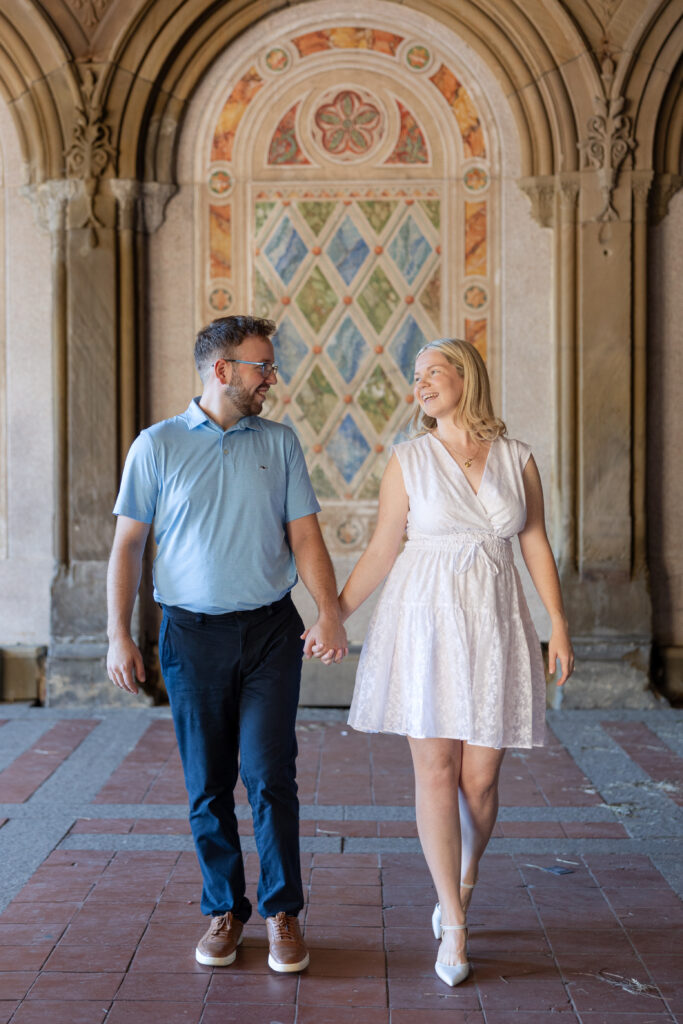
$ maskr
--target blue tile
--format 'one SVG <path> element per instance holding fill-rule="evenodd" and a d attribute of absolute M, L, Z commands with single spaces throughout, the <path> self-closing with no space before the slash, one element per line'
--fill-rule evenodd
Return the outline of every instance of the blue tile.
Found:
<path fill-rule="evenodd" d="M 294 228 L 289 218 L 285 217 L 278 227 L 265 248 L 265 253 L 278 274 L 286 285 L 290 282 L 308 251 L 306 246 Z"/>
<path fill-rule="evenodd" d="M 370 446 L 365 439 L 351 416 L 347 414 L 341 423 L 336 432 L 326 447 L 327 453 L 347 483 L 351 481 L 360 468 L 370 452 Z"/>
<path fill-rule="evenodd" d="M 368 246 L 349 217 L 347 215 L 327 247 L 327 254 L 346 284 L 349 285 L 364 262 L 369 252 Z"/>
<path fill-rule="evenodd" d="M 409 284 L 413 282 L 432 250 L 431 246 L 422 233 L 413 218 L 409 216 L 403 223 L 389 247 L 389 253 Z"/>
<path fill-rule="evenodd" d="M 414 365 L 416 354 L 423 345 L 427 343 L 427 339 L 418 324 L 412 316 L 407 316 L 401 325 L 396 335 L 388 347 L 389 351 L 404 375 L 407 381 L 412 384 L 414 376 Z"/>
<path fill-rule="evenodd" d="M 351 318 L 346 316 L 336 332 L 333 341 L 326 348 L 326 353 L 335 365 L 339 372 L 346 382 L 350 383 L 357 371 L 362 359 L 368 350 L 368 346 L 363 336 Z"/>
<path fill-rule="evenodd" d="M 275 354 L 275 360 L 279 367 L 279 376 L 288 384 L 295 374 L 301 363 L 309 351 L 308 347 L 290 318 L 285 318 L 279 325 L 277 332 L 272 338 Z"/>

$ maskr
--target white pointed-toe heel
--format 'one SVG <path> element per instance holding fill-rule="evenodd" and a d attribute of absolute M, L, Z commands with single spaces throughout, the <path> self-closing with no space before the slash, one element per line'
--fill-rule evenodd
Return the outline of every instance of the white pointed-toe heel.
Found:
<path fill-rule="evenodd" d="M 436 902 L 432 916 L 432 928 L 434 936 L 437 940 L 441 939 L 441 912 L 440 903 Z M 470 895 L 466 905 L 463 905 L 463 909 L 466 915 L 471 901 L 471 892 L 475 886 L 476 882 L 471 884 L 462 882 L 460 884 L 460 889 L 465 889 L 470 891 Z"/>
<path fill-rule="evenodd" d="M 444 982 L 451 987 L 458 985 L 466 979 L 470 972 L 470 965 L 468 961 L 454 965 L 442 963 L 437 959 L 435 966 L 435 971 L 438 977 Z M 456 925 L 441 925 L 441 932 L 461 930 L 466 930 L 466 924 L 460 924 Z"/>
<path fill-rule="evenodd" d="M 440 940 L 442 936 L 441 927 L 441 910 L 440 905 L 437 901 L 432 916 L 432 926 L 434 937 L 438 940 Z"/>

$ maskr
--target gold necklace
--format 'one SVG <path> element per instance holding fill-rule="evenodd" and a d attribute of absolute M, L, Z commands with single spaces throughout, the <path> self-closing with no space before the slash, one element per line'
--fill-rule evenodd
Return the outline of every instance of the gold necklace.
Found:
<path fill-rule="evenodd" d="M 446 448 L 450 453 L 459 456 L 463 461 L 465 468 L 469 469 L 474 461 L 480 456 L 480 449 L 472 456 L 466 456 L 444 439 L 437 434 L 438 439 Z"/>

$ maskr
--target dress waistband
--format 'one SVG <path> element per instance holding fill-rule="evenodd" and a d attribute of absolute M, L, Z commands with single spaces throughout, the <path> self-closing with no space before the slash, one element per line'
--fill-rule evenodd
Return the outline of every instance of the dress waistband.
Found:
<path fill-rule="evenodd" d="M 465 573 L 479 556 L 493 574 L 497 574 L 501 565 L 509 564 L 514 562 L 511 540 L 488 532 L 458 531 L 443 535 L 428 535 L 412 533 L 406 543 L 404 550 L 414 550 L 418 549 L 431 550 L 437 549 L 450 553 L 454 556 L 453 570 L 456 574 Z"/>

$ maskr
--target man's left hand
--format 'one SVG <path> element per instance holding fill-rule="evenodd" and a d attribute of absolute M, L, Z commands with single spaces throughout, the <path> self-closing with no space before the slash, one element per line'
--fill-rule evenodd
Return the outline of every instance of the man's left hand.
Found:
<path fill-rule="evenodd" d="M 301 635 L 304 640 L 304 655 L 305 659 L 318 658 L 325 664 L 339 663 L 348 653 L 348 642 L 345 630 L 340 617 L 336 615 L 321 615 L 316 622 Z"/>

